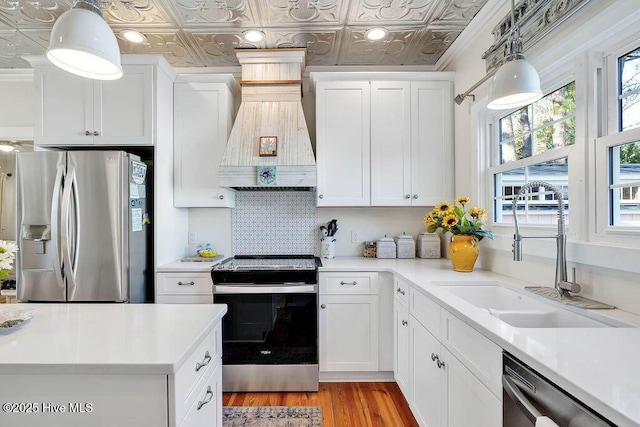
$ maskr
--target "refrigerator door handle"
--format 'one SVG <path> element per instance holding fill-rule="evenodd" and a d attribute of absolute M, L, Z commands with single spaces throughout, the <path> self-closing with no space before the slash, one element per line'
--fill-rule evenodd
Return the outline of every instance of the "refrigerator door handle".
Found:
<path fill-rule="evenodd" d="M 59 233 L 58 227 L 60 218 L 59 219 L 60 205 L 60 195 L 62 188 L 62 181 L 64 177 L 64 171 L 65 169 L 63 165 L 59 165 L 57 171 L 54 183 L 54 187 L 52 196 L 51 219 L 51 232 L 52 236 L 51 241 L 53 248 L 53 268 L 56 280 L 59 287 L 63 289 L 65 285 L 62 276 L 62 266 L 61 261 Z"/>
<path fill-rule="evenodd" d="M 63 261 L 65 268 L 65 274 L 67 281 L 67 300 L 71 300 L 76 288 L 75 273 L 77 265 L 72 263 L 70 235 L 70 231 L 69 227 L 72 192 L 75 185 L 76 177 L 75 168 L 71 167 L 68 171 L 63 191 L 62 198 L 61 220 L 62 230 L 61 234 L 63 242 Z M 77 236 L 74 236 L 76 241 L 77 243 Z M 76 220 L 78 216 L 76 213 Z"/>

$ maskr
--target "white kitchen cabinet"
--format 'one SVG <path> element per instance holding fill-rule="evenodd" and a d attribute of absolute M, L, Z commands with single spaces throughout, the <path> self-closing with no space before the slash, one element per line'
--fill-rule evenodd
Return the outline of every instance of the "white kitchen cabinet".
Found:
<path fill-rule="evenodd" d="M 408 402 L 411 401 L 410 374 L 410 348 L 409 343 L 410 339 L 409 318 L 409 309 L 396 298 L 394 300 L 394 357 L 394 377 L 398 385 Z"/>
<path fill-rule="evenodd" d="M 366 79 L 373 73 L 364 74 L 357 80 L 358 76 L 349 75 L 350 81 L 339 81 L 330 73 L 314 73 L 312 77 L 315 82 L 316 99 L 318 190 L 317 206 L 430 206 L 453 194 L 453 112 L 451 75 L 445 73 L 398 73 Z"/>
<path fill-rule="evenodd" d="M 212 281 L 211 276 L 209 272 L 164 272 L 156 273 L 156 290 L 155 303 L 196 303 L 213 304 Z"/>
<path fill-rule="evenodd" d="M 174 86 L 174 207 L 235 207 L 235 191 L 217 186 L 219 167 L 232 125 L 233 107 L 233 92 L 235 81 L 231 75 L 209 76 L 179 76 Z"/>
<path fill-rule="evenodd" d="M 446 385 L 443 391 L 447 403 L 443 426 L 452 427 L 498 427 L 502 425 L 502 401 L 493 394 L 457 358 L 445 348 L 441 347 L 440 359 L 444 362 L 443 371 L 446 378 Z"/>
<path fill-rule="evenodd" d="M 157 76 L 158 68 L 170 67 L 161 56 L 135 55 L 129 56 L 123 55 L 123 78 L 110 81 L 93 80 L 74 75 L 54 66 L 41 57 L 29 58 L 33 65 L 36 97 L 36 115 L 34 127 L 34 144 L 41 146 L 116 146 L 135 145 L 142 146 L 155 144 L 158 109 L 157 96 L 159 80 Z"/>
<path fill-rule="evenodd" d="M 346 372 L 379 371 L 379 313 L 378 290 L 378 273 L 352 272 L 327 272 L 320 274 L 319 305 L 319 368 L 321 372 Z"/>
<path fill-rule="evenodd" d="M 378 371 L 378 295 L 320 295 L 319 300 L 320 305 L 319 316 L 319 368 L 321 372 L 346 371 L 350 372 L 365 371 Z"/>
<path fill-rule="evenodd" d="M 37 410 L 31 413 L 16 413 L 0 412 L 0 425 L 28 425 L 34 427 L 78 427 L 90 425 L 104 425 L 126 427 L 222 427 L 221 356 L 221 324 L 218 320 L 217 325 L 206 333 L 184 356 L 184 361 L 175 373 L 103 373 L 67 374 L 64 369 L 52 364 L 51 370 L 55 369 L 57 373 L 41 373 L 45 368 L 36 369 L 35 373 L 11 373 L 2 375 L 4 395 L 0 394 L 4 402 L 33 402 Z M 117 372 L 117 366 L 110 368 Z M 96 371 L 104 367 L 98 365 Z"/>
<path fill-rule="evenodd" d="M 445 401 L 446 395 L 446 380 L 443 376 L 442 369 L 438 366 L 436 356 L 440 355 L 440 342 L 421 324 L 411 315 L 409 324 L 410 334 L 410 392 L 411 398 L 409 402 L 413 413 L 421 427 L 437 427 L 446 426 L 443 422 L 443 408 L 446 408 Z"/>
<path fill-rule="evenodd" d="M 318 82 L 316 86 L 316 120 L 317 206 L 370 206 L 370 82 Z"/>

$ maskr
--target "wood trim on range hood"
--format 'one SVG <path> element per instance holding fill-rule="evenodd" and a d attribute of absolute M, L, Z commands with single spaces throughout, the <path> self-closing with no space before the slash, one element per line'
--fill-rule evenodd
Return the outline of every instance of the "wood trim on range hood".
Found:
<path fill-rule="evenodd" d="M 227 143 L 220 167 L 219 177 L 221 186 L 242 190 L 257 189 L 265 190 L 292 189 L 313 189 L 316 185 L 316 165 L 312 147 L 301 103 L 301 81 L 306 58 L 306 49 L 237 49 L 236 54 L 242 68 L 242 101 Z M 277 156 L 262 158 L 259 154 L 260 136 L 277 136 L 278 151 Z M 275 166 L 276 171 L 275 185 L 261 185 L 257 179 L 258 166 Z"/>

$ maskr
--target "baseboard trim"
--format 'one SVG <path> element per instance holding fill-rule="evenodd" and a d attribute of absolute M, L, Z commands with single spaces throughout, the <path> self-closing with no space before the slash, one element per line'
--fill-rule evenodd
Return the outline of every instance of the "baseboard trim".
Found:
<path fill-rule="evenodd" d="M 395 382 L 394 376 L 392 371 L 370 372 L 321 372 L 319 374 L 319 381 L 322 382 Z"/>

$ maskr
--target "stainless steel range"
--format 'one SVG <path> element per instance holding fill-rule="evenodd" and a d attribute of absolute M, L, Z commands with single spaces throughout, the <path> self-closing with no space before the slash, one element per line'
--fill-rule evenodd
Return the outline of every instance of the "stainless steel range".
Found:
<path fill-rule="evenodd" d="M 228 312 L 223 321 L 222 339 L 223 343 L 223 391 L 318 391 L 318 268 L 321 264 L 320 259 L 311 255 L 280 256 L 237 256 L 226 260 L 212 269 L 214 302 L 228 304 Z"/>

